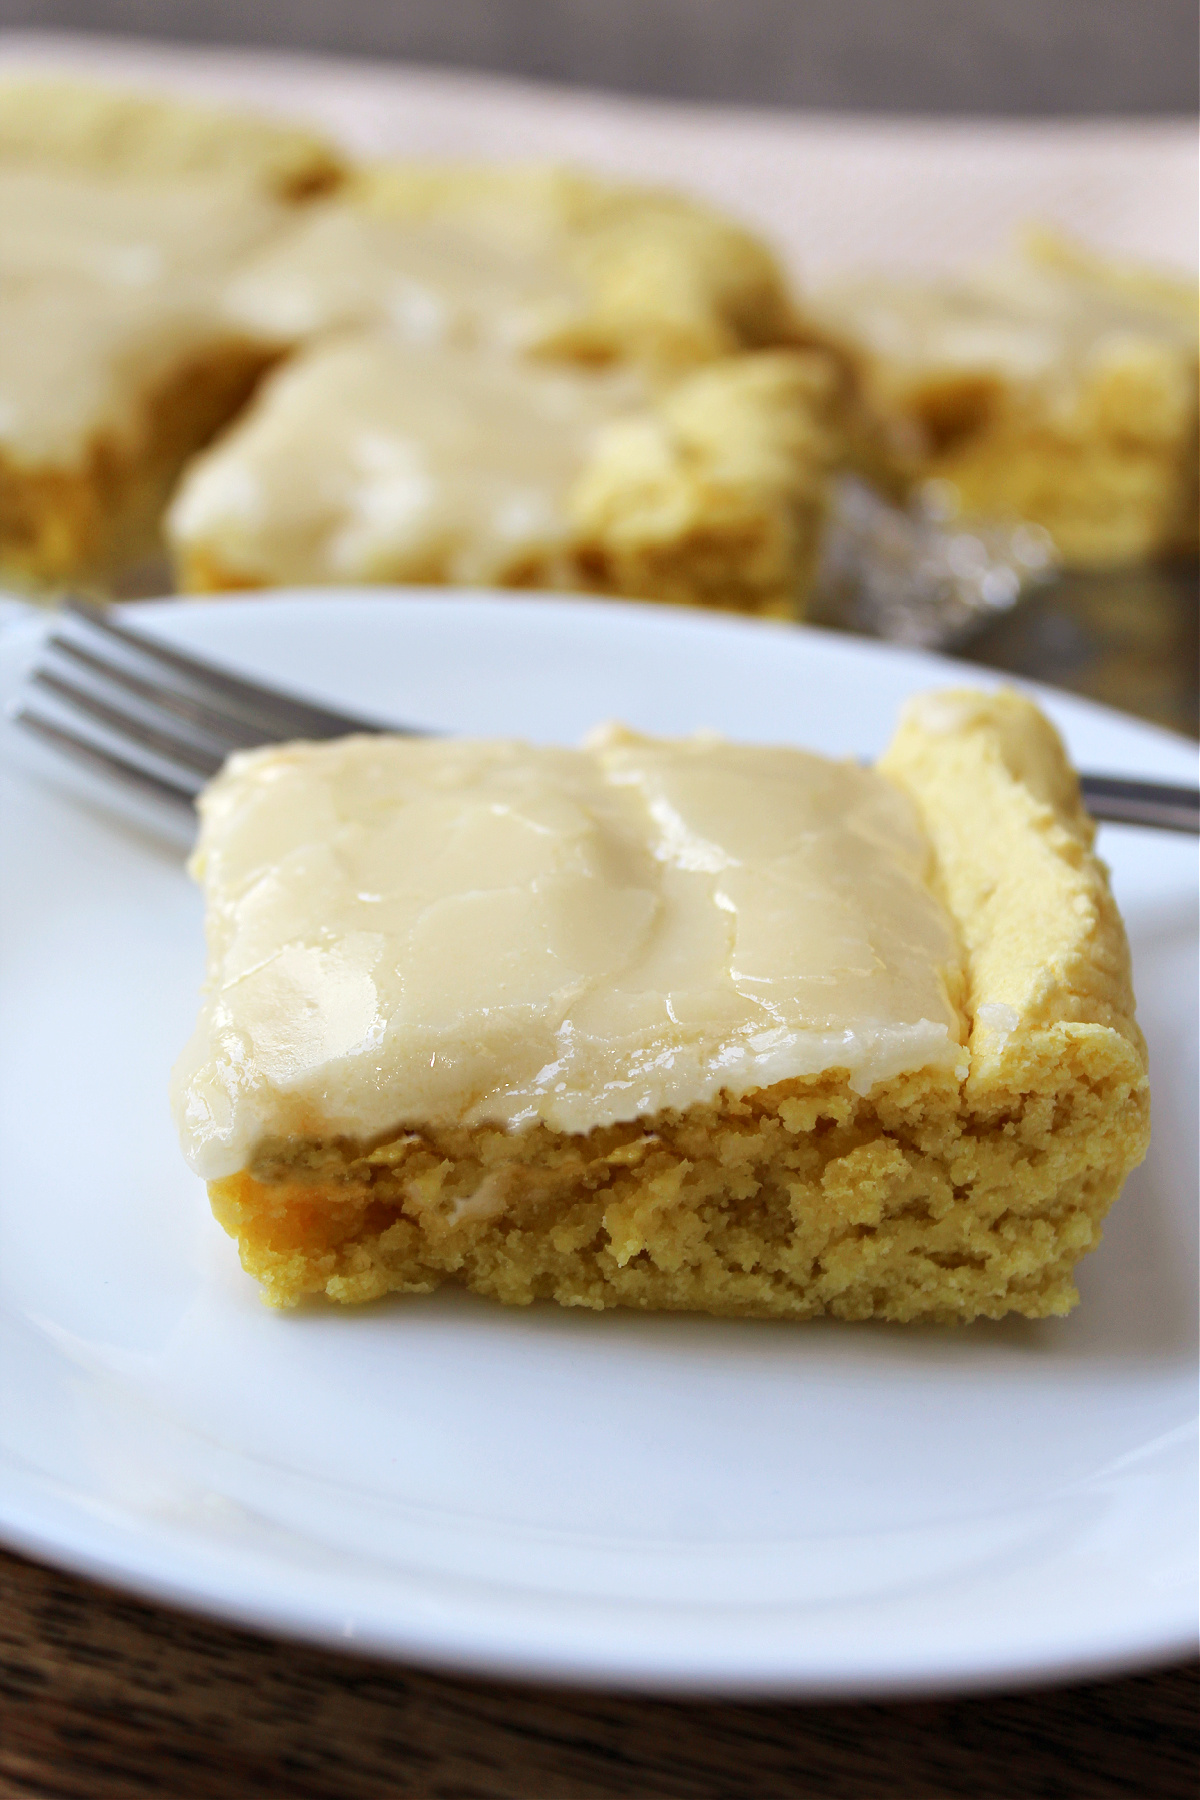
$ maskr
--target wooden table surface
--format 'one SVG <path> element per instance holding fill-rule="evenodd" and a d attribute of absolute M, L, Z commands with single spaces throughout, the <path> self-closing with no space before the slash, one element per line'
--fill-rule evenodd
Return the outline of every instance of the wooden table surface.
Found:
<path fill-rule="evenodd" d="M 305 1800 L 593 1800 L 616 1795 L 651 1800 L 767 1800 L 796 1795 L 858 1800 L 1026 1800 L 1196 1800 L 1198 1678 L 1196 1667 L 1031 1694 L 886 1705 L 694 1704 L 530 1689 L 456 1680 L 273 1641 L 143 1604 L 12 1557 L 0 1558 L 0 1796 L 74 1800 L 235 1800 L 258 1795 Z"/>
<path fill-rule="evenodd" d="M 780 1795 L 852 1800 L 1117 1800 L 1195 1800 L 1200 1772 L 1200 1664 L 1036 1692 L 880 1705 L 697 1704 L 527 1688 L 456 1679 L 277 1641 L 144 1603 L 0 1552 L 0 1800 L 235 1800 L 258 1795 L 296 1800 L 590 1800 L 623 1795 L 643 1800 L 770 1800 Z M 1066 581 L 991 629 L 968 653 L 1001 668 L 1037 676 L 1194 734 L 1197 728 L 1197 593 L 1194 573 Z"/>

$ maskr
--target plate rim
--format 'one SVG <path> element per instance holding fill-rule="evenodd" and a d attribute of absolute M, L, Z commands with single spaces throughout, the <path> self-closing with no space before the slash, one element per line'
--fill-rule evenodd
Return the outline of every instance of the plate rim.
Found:
<path fill-rule="evenodd" d="M 1166 1608 L 1141 1635 L 1122 1629 L 1111 1644 L 1042 1660 L 1019 1654 L 940 1666 L 864 1670 L 861 1677 L 780 1671 L 778 1677 L 673 1673 L 657 1676 L 644 1668 L 570 1665 L 523 1650 L 501 1659 L 457 1647 L 401 1644 L 396 1635 L 370 1631 L 350 1637 L 321 1623 L 312 1610 L 260 1595 L 244 1605 L 216 1585 L 154 1569 L 155 1556 L 124 1558 L 63 1530 L 47 1533 L 0 1489 L 0 1537 L 19 1552 L 141 1597 L 259 1632 L 378 1658 L 416 1662 L 451 1673 L 495 1680 L 532 1680 L 600 1690 L 617 1688 L 681 1697 L 800 1698 L 862 1700 L 990 1691 L 1030 1684 L 1098 1678 L 1171 1662 L 1195 1649 L 1195 1633 L 1180 1607 Z M 158 623 L 173 618 L 230 617 L 231 608 L 270 609 L 291 601 L 307 608 L 337 606 L 343 594 L 376 605 L 479 603 L 528 611 L 549 605 L 611 618 L 614 602 L 569 595 L 529 595 L 482 589 L 288 590 L 216 598 L 145 601 L 127 603 L 126 614 Z M 1151 754 L 1159 751 L 1173 775 L 1181 752 L 1196 757 L 1193 741 L 1177 733 L 1057 688 L 961 660 L 806 626 L 801 631 L 835 653 L 876 663 L 903 661 L 967 682 L 977 675 L 990 687 L 1009 682 L 1061 711 L 1135 731 Z M 797 630 L 785 624 L 634 602 L 614 603 L 630 621 L 652 618 L 684 628 Z M 50 623 L 42 616 L 0 632 L 0 676 L 18 642 L 36 638 Z M 1168 1633 L 1166 1611 L 1176 1618 Z"/>
<path fill-rule="evenodd" d="M 503 1659 L 465 1646 L 431 1646 L 427 1640 L 401 1642 L 397 1634 L 358 1628 L 349 1633 L 279 1601 L 247 1602 L 180 1577 L 131 1566 L 130 1560 L 70 1543 L 13 1520 L 0 1495 L 0 1541 L 5 1549 L 153 1605 L 164 1606 L 238 1630 L 365 1659 L 423 1668 L 452 1677 L 500 1683 L 530 1682 L 579 1692 L 636 1694 L 680 1701 L 802 1702 L 864 1704 L 978 1695 L 1126 1677 L 1165 1668 L 1195 1656 L 1200 1640 L 1200 1628 L 1179 1618 L 1168 1630 L 1149 1628 L 1134 1643 L 1127 1634 L 1119 1643 L 1036 1659 L 1018 1655 L 978 1658 L 968 1666 L 949 1659 L 907 1672 L 896 1665 L 822 1674 L 794 1669 L 763 1673 L 661 1672 L 629 1659 L 622 1668 L 610 1659 L 590 1664 L 581 1658 L 568 1663 L 545 1653 L 510 1651 Z"/>

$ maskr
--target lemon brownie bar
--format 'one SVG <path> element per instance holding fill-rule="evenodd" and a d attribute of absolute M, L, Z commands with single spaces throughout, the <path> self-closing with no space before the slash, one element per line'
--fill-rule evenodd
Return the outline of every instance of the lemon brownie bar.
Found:
<path fill-rule="evenodd" d="M 636 370 L 549 364 L 449 342 L 420 345 L 381 329 L 318 341 L 271 376 L 247 413 L 187 470 L 166 521 L 181 588 L 198 591 L 293 583 L 418 581 L 577 589 L 788 615 L 802 610 L 813 572 L 835 435 L 831 419 L 833 393 L 827 360 L 795 351 L 762 352 L 716 361 L 682 378 L 657 399 Z"/>
<path fill-rule="evenodd" d="M 222 317 L 219 298 L 230 268 L 286 222 L 292 198 L 332 179 L 333 159 L 313 140 L 286 127 L 65 84 L 0 87 L 0 576 L 24 584 L 107 579 L 154 547 L 162 507 L 183 461 L 238 409 L 273 353 Z"/>
<path fill-rule="evenodd" d="M 1105 261 L 1050 237 L 1033 237 L 1022 256 L 948 280 L 864 279 L 812 297 L 809 309 L 856 369 L 867 422 L 862 435 L 866 472 L 903 488 L 932 479 L 944 484 L 941 496 L 967 515 L 1019 517 L 1046 527 L 1068 566 L 1102 567 L 1195 550 L 1200 519 L 1197 492 L 1197 295 L 1195 285 Z"/>
<path fill-rule="evenodd" d="M 224 302 L 232 322 L 276 347 L 290 347 L 331 330 L 386 324 L 418 342 L 456 341 L 500 343 L 513 350 L 586 362 L 641 361 L 662 369 L 682 368 L 739 350 L 777 346 L 795 338 L 792 304 L 782 272 L 767 248 L 747 231 L 702 204 L 669 192 L 612 183 L 554 167 L 461 167 L 412 164 L 360 169 L 333 198 L 309 209 L 287 232 L 236 272 Z"/>
<path fill-rule="evenodd" d="M 339 152 L 326 140 L 305 127 L 250 112 L 64 78 L 23 77 L 0 80 L 0 166 L 33 164 L 65 173 L 105 173 L 118 178 L 221 173 L 252 180 L 261 190 L 283 200 L 296 200 L 328 191 L 343 179 L 347 168 Z"/>
<path fill-rule="evenodd" d="M 207 894 L 209 981 L 198 1028 L 172 1079 L 183 1148 L 266 1298 L 283 1306 L 316 1294 L 349 1303 L 456 1282 L 506 1302 L 696 1310 L 729 1315 L 951 1320 L 1065 1313 L 1077 1298 L 1071 1272 L 1148 1138 L 1145 1049 L 1134 1021 L 1126 943 L 1072 775 L 1051 726 L 1018 695 L 957 692 L 912 701 L 878 770 L 704 736 L 668 743 L 609 728 L 578 751 L 496 742 L 358 738 L 239 754 L 206 793 L 194 870 Z"/>

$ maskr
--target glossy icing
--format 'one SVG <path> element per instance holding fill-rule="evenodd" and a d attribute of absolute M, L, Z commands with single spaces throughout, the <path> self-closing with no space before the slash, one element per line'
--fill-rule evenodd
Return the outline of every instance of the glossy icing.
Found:
<path fill-rule="evenodd" d="M 609 727 L 579 751 L 498 741 L 353 738 L 326 745 L 289 745 L 236 756 L 206 794 L 195 870 L 208 898 L 209 980 L 198 1028 L 173 1077 L 173 1107 L 190 1164 L 208 1180 L 245 1168 L 261 1145 L 298 1136 L 367 1139 L 419 1124 L 545 1124 L 570 1133 L 839 1068 L 862 1093 L 905 1070 L 941 1066 L 963 1073 L 960 955 L 953 924 L 927 882 L 931 853 L 908 798 L 876 772 L 795 750 L 732 744 L 706 734 L 677 742 L 646 739 Z"/>
<path fill-rule="evenodd" d="M 285 215 L 283 208 L 234 177 L 183 176 L 133 181 L 80 171 L 0 166 L 0 450 L 23 464 L 71 462 L 98 436 L 118 437 L 138 431 L 147 392 L 189 352 L 236 338 L 219 311 L 221 284 L 241 256 L 268 237 Z"/>
<path fill-rule="evenodd" d="M 599 428 L 634 404 L 644 390 L 634 374 L 551 367 L 449 343 L 415 344 L 387 331 L 350 335 L 304 352 L 269 382 L 259 406 L 192 467 L 171 508 L 167 527 L 177 545 L 188 554 L 215 545 L 224 566 L 278 582 L 359 579 L 432 580 L 482 584 L 513 579 L 531 558 L 539 569 L 571 539 L 566 495 L 586 463 Z"/>
<path fill-rule="evenodd" d="M 1067 403 L 1081 381 L 1112 370 L 1148 365 L 1195 350 L 1195 302 L 1183 285 L 1092 274 L 1087 266 L 1014 256 L 942 280 L 877 276 L 843 282 L 811 298 L 810 307 L 836 336 L 849 338 L 891 370 L 898 382 L 929 374 L 989 374 L 1005 382 L 1043 387 Z"/>
<path fill-rule="evenodd" d="M 509 216 L 500 211 L 492 230 L 483 219 L 388 217 L 335 201 L 312 207 L 291 229 L 251 259 L 229 282 L 223 302 L 228 318 L 239 327 L 284 345 L 331 329 L 386 324 L 411 342 L 424 345 L 446 341 L 489 343 L 520 350 L 548 347 L 586 313 L 587 296 L 550 236 L 504 231 Z"/>

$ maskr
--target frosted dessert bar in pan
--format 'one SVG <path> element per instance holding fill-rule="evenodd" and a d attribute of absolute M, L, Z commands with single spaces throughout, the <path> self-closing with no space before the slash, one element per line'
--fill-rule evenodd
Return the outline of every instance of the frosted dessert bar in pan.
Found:
<path fill-rule="evenodd" d="M 1102 259 L 1052 237 L 1032 236 L 1020 255 L 952 278 L 870 277 L 842 283 L 809 298 L 809 311 L 854 366 L 867 421 L 861 443 L 867 473 L 900 488 L 936 481 L 939 501 L 969 516 L 1019 518 L 1046 527 L 1068 566 L 1103 567 L 1196 551 L 1200 514 L 1197 491 L 1197 291 L 1194 283 Z"/>
<path fill-rule="evenodd" d="M 194 592 L 294 582 L 459 582 L 574 589 L 793 616 L 804 611 L 813 583 L 830 467 L 839 455 L 842 375 L 825 351 L 786 349 L 797 323 L 777 264 L 753 237 L 705 206 L 651 189 L 617 185 L 553 167 L 439 167 L 410 164 L 363 169 L 233 272 L 222 303 L 230 323 L 291 360 L 227 437 L 187 471 L 167 521 L 179 586 Z"/>
<path fill-rule="evenodd" d="M 206 894 L 210 972 L 198 1028 L 174 1075 L 174 1107 L 185 1152 L 266 1297 L 284 1307 L 312 1295 L 350 1303 L 455 1283 L 505 1302 L 905 1321 L 1064 1314 L 1078 1299 L 1071 1272 L 1148 1141 L 1148 1086 L 1124 936 L 1073 775 L 1051 726 L 1023 697 L 960 691 L 914 699 L 876 769 L 704 735 L 666 742 L 607 727 L 577 751 L 495 741 L 364 738 L 239 754 L 206 793 L 194 870 Z"/>
<path fill-rule="evenodd" d="M 421 346 L 388 329 L 318 340 L 270 377 L 247 412 L 188 471 L 170 507 L 167 531 L 181 588 L 198 591 L 295 583 L 430 582 L 572 589 L 792 616 L 803 610 L 813 578 L 830 466 L 837 452 L 832 370 L 819 354 L 783 350 L 728 357 L 692 371 L 661 390 L 630 365 L 597 368 L 511 356 L 498 349 L 443 342 Z"/>
<path fill-rule="evenodd" d="M 230 280 L 225 303 L 231 322 L 280 349 L 333 330 L 386 324 L 415 342 L 490 343 L 518 352 L 584 362 L 638 361 L 669 371 L 742 350 L 776 346 L 795 340 L 796 322 L 785 279 L 769 250 L 752 234 L 698 201 L 652 188 L 618 184 L 551 166 L 452 166 L 397 164 L 358 170 L 335 196 L 310 209 Z"/>
<path fill-rule="evenodd" d="M 327 187 L 338 175 L 334 154 L 306 133 L 268 121 L 66 83 L 0 83 L 0 580 L 38 585 L 105 579 L 155 548 L 162 507 L 181 466 L 240 406 L 274 353 L 223 317 L 220 304 L 225 281 L 238 262 L 284 224 L 298 197 Z"/>
<path fill-rule="evenodd" d="M 325 192 L 342 181 L 346 166 L 340 153 L 317 133 L 287 120 L 135 90 L 126 91 L 70 78 L 11 77 L 0 80 L 0 166 L 33 165 L 65 173 L 103 173 L 119 178 L 222 173 L 251 181 L 262 191 L 285 201 Z"/>

